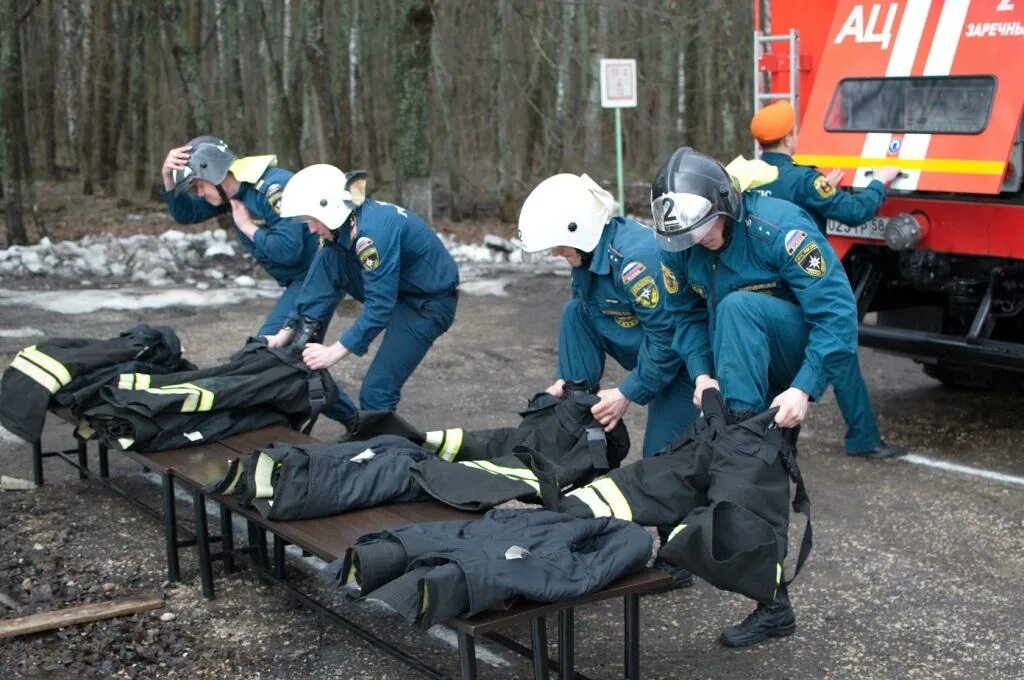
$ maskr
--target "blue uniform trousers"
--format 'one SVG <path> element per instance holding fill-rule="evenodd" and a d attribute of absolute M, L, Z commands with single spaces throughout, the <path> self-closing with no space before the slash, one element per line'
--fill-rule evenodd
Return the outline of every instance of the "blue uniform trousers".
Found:
<path fill-rule="evenodd" d="M 602 334 L 586 311 L 585 305 L 577 299 L 572 299 L 564 306 L 559 336 L 558 374 L 563 380 L 582 382 L 592 389 L 599 384 L 605 368 L 605 358 L 608 354 L 629 371 L 635 366 L 637 349 L 635 344 L 620 343 Z M 692 403 L 694 387 L 683 366 L 672 380 L 659 391 L 647 405 L 648 413 L 642 456 L 648 458 L 670 443 L 696 419 L 698 412 Z"/>
<path fill-rule="evenodd" d="M 717 326 L 714 332 L 713 348 L 717 375 L 729 409 L 761 411 L 767 408 L 774 396 L 788 388 L 802 365 L 808 340 L 809 328 L 798 305 L 762 294 L 749 292 L 734 292 L 725 297 L 717 308 Z M 829 367 L 838 404 L 849 425 L 845 445 L 849 451 L 866 451 L 877 445 L 880 437 L 856 354 L 851 354 L 838 365 Z"/>
<path fill-rule="evenodd" d="M 399 402 L 402 387 L 422 360 L 436 339 L 448 330 L 454 321 L 457 304 L 457 294 L 437 298 L 414 298 L 402 297 L 397 302 L 376 354 L 367 371 L 359 394 L 360 408 L 366 410 L 395 411 Z M 356 414 L 356 408 L 351 399 L 339 388 L 338 400 L 326 415 L 343 423 L 349 420 Z"/>

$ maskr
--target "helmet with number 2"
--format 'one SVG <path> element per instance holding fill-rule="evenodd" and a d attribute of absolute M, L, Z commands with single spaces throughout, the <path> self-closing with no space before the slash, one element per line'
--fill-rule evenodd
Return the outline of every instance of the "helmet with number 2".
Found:
<path fill-rule="evenodd" d="M 717 161 L 688 147 L 679 147 L 657 174 L 652 184 L 651 202 L 657 240 L 662 249 L 669 251 L 683 251 L 698 243 L 709 231 L 719 216 L 736 218 L 740 209 L 740 194 L 725 168 Z"/>

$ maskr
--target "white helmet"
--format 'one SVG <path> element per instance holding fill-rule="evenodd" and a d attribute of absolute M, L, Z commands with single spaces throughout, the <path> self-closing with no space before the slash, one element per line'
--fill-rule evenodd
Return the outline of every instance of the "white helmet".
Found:
<path fill-rule="evenodd" d="M 365 173 L 360 172 L 346 173 L 332 165 L 324 164 L 316 164 L 302 169 L 289 180 L 284 189 L 281 204 L 281 216 L 289 218 L 312 218 L 321 222 L 331 230 L 336 230 L 344 224 L 352 212 L 361 202 L 350 189 L 353 182 L 364 177 Z"/>
<path fill-rule="evenodd" d="M 613 215 L 615 204 L 613 197 L 586 174 L 578 175 L 565 173 L 552 176 L 545 180 L 533 190 L 524 203 L 520 214 L 518 237 L 525 252 L 537 252 L 560 246 L 572 247 L 584 252 L 593 252 L 596 248 L 605 226 Z"/>

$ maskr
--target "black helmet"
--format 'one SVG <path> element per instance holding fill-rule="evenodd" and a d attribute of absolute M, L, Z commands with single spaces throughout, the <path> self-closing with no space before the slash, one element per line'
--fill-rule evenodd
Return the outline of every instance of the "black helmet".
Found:
<path fill-rule="evenodd" d="M 188 144 L 191 148 L 189 160 L 184 168 L 172 171 L 172 178 L 174 182 L 174 192 L 179 193 L 188 189 L 196 178 L 208 181 L 215 185 L 221 185 L 231 165 L 237 157 L 224 141 L 212 135 L 202 135 L 191 140 Z"/>
<path fill-rule="evenodd" d="M 682 251 L 698 243 L 706 234 L 719 216 L 737 217 L 740 209 L 740 194 L 724 167 L 717 161 L 688 147 L 679 147 L 659 171 L 652 184 L 651 202 L 656 234 L 660 246 L 667 251 Z"/>

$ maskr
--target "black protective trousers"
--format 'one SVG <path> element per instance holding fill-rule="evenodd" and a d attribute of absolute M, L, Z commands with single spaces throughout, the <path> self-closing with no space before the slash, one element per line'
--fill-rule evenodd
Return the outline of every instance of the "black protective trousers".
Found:
<path fill-rule="evenodd" d="M 782 565 L 787 549 L 790 478 L 800 479 L 795 463 L 797 431 L 774 426 L 774 409 L 729 425 L 719 392 L 705 391 L 703 401 L 704 413 L 691 430 L 655 457 L 624 467 L 564 496 L 559 510 L 581 517 L 611 516 L 651 526 L 673 527 L 659 553 L 661 559 L 671 565 L 687 569 L 720 588 L 737 592 L 760 601 L 771 601 L 782 579 Z M 809 508 L 800 480 L 794 507 L 805 513 Z M 809 523 L 797 570 L 810 550 Z"/>

